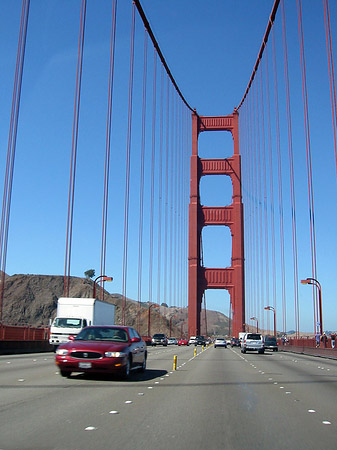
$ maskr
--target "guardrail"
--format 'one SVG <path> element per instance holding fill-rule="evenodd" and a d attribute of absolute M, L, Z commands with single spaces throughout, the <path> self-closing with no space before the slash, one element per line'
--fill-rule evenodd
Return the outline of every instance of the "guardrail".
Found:
<path fill-rule="evenodd" d="M 330 358 L 337 359 L 337 349 L 331 347 L 331 339 L 328 339 L 325 344 L 320 341 L 319 346 L 316 346 L 316 342 L 315 338 L 290 338 L 288 341 L 284 342 L 280 338 L 279 343 L 279 350 L 291 352 L 305 354 L 313 356 L 318 356 Z"/>
<path fill-rule="evenodd" d="M 22 326 L 8 325 L 0 324 L 0 341 L 43 341 L 48 340 L 49 334 L 49 328 L 43 328 L 26 326 Z"/>

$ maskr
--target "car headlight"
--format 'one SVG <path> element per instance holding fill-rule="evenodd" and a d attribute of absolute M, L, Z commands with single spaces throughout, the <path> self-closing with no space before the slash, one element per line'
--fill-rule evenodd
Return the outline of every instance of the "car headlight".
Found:
<path fill-rule="evenodd" d="M 56 349 L 56 354 L 59 355 L 64 356 L 68 354 L 69 353 L 67 349 Z"/>
<path fill-rule="evenodd" d="M 105 352 L 105 357 L 113 358 L 116 357 L 126 357 L 127 355 L 126 353 L 122 352 L 111 352 L 107 351 L 109 352 Z"/>

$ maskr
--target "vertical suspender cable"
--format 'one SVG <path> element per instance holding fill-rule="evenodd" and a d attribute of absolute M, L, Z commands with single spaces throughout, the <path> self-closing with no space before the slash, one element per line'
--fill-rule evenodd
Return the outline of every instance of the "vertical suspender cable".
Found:
<path fill-rule="evenodd" d="M 331 34 L 330 19 L 329 8 L 329 4 L 328 0 L 323 0 L 324 6 L 324 12 L 325 26 L 327 49 L 327 53 L 329 72 L 330 94 L 331 99 L 332 121 L 335 153 L 336 171 L 337 176 L 337 139 L 336 135 L 337 115 L 336 89 L 335 82 L 335 78 L 333 56 L 332 43 Z"/>
<path fill-rule="evenodd" d="M 108 205 L 109 191 L 110 156 L 111 148 L 111 135 L 112 113 L 113 90 L 114 74 L 115 45 L 117 0 L 113 0 L 112 17 L 111 35 L 110 52 L 109 76 L 108 97 L 107 120 L 106 135 L 105 158 L 104 189 L 103 194 L 103 209 L 102 230 L 101 253 L 101 269 L 100 274 L 105 274 L 106 256 L 107 230 Z M 100 293 L 103 300 L 104 298 L 104 289 L 102 288 Z"/>
<path fill-rule="evenodd" d="M 165 199 L 164 222 L 164 284 L 164 303 L 167 303 L 167 296 L 168 288 L 167 290 L 168 280 L 168 231 L 168 213 L 169 179 L 169 153 L 170 143 L 169 139 L 170 133 L 170 87 L 169 80 L 167 77 L 167 92 L 166 121 L 166 138 L 165 161 Z"/>
<path fill-rule="evenodd" d="M 272 37 L 273 59 L 274 96 L 275 98 L 275 119 L 277 155 L 278 181 L 279 218 L 280 240 L 280 253 L 281 275 L 281 286 L 282 306 L 283 328 L 283 333 L 286 333 L 286 308 L 285 285 L 285 256 L 284 233 L 283 197 L 282 176 L 281 147 L 280 138 L 280 126 L 279 111 L 278 90 L 277 69 L 276 60 L 275 37 L 275 33 L 273 29 Z"/>
<path fill-rule="evenodd" d="M 265 102 L 263 92 L 263 83 L 262 70 L 263 66 L 260 66 L 260 83 L 261 115 L 261 124 L 262 146 L 261 151 L 262 155 L 263 193 L 263 202 L 261 201 L 264 211 L 264 241 L 265 267 L 266 277 L 265 284 L 266 282 L 265 291 L 266 295 L 265 300 L 269 301 L 269 237 L 268 221 L 267 196 L 267 171 L 266 156 L 265 121 L 264 119 L 265 115 L 264 104 Z M 264 309 L 265 303 L 263 303 L 261 310 L 262 318 L 264 318 Z M 267 329 L 269 330 L 269 315 L 267 315 L 267 319 L 268 323 Z"/>
<path fill-rule="evenodd" d="M 269 83 L 270 85 L 268 62 L 268 50 L 265 55 L 266 79 L 267 122 L 268 138 L 268 150 L 269 172 L 269 180 L 270 202 L 270 211 L 271 233 L 272 270 L 273 302 L 273 306 L 276 312 L 277 309 L 276 300 L 276 264 L 275 241 L 275 228 L 274 213 L 275 215 L 274 206 L 274 194 L 273 171 L 272 142 L 271 129 L 271 119 L 270 98 L 270 94 Z M 272 30 L 272 34 L 274 35 L 274 30 Z"/>
<path fill-rule="evenodd" d="M 139 228 L 138 251 L 138 305 L 140 306 L 142 299 L 142 272 L 143 250 L 143 239 L 144 205 L 144 189 L 145 167 L 145 153 L 146 131 L 146 111 L 147 89 L 147 63 L 148 35 L 146 30 L 144 30 L 144 50 L 143 73 L 143 82 L 142 105 L 142 123 L 141 146 L 141 154 L 140 177 L 139 204 Z M 138 322 L 138 330 L 140 329 L 140 325 Z M 138 321 L 139 319 L 139 313 L 138 315 Z"/>
<path fill-rule="evenodd" d="M 154 201 L 155 179 L 155 167 L 156 145 L 156 102 L 157 94 L 156 96 L 157 86 L 157 54 L 156 49 L 154 49 L 153 66 L 153 86 L 152 109 L 152 144 L 151 167 L 151 186 L 150 209 L 150 236 L 149 240 L 150 244 L 149 253 L 149 302 L 152 302 L 153 272 L 153 251 L 154 229 Z"/>
<path fill-rule="evenodd" d="M 159 154 L 159 179 L 158 202 L 158 253 L 157 284 L 157 302 L 160 302 L 161 292 L 161 278 L 162 246 L 162 187 L 163 179 L 162 175 L 163 171 L 163 129 L 164 125 L 163 121 L 164 99 L 164 69 L 161 65 L 161 73 L 160 96 L 160 131 Z"/>
<path fill-rule="evenodd" d="M 29 13 L 30 0 L 22 0 L 20 28 L 19 34 L 15 74 L 13 90 L 11 113 L 7 153 L 6 168 L 4 184 L 0 237 L 0 262 L 1 266 L 0 277 L 0 323 L 2 322 L 3 316 L 3 306 L 4 288 L 6 265 L 8 237 L 12 190 L 17 133 L 21 94 L 23 71 L 27 34 L 27 29 Z"/>
<path fill-rule="evenodd" d="M 299 37 L 301 57 L 302 90 L 303 96 L 304 119 L 305 127 L 306 156 L 307 158 L 307 177 L 308 187 L 309 209 L 310 232 L 311 238 L 311 251 L 312 273 L 313 278 L 317 279 L 316 250 L 315 216 L 314 207 L 314 197 L 313 186 L 312 169 L 311 146 L 310 138 L 309 117 L 308 96 L 307 92 L 306 71 L 304 45 L 303 23 L 302 16 L 301 0 L 297 0 Z M 313 293 L 314 311 L 316 308 L 316 315 L 318 315 L 318 299 L 316 295 L 317 291 L 314 285 L 313 287 Z"/>
<path fill-rule="evenodd" d="M 294 274 L 293 278 L 294 282 L 294 295 L 295 319 L 296 337 L 298 337 L 299 331 L 298 290 L 298 270 L 297 247 L 297 236 L 296 213 L 295 196 L 294 173 L 293 147 L 292 138 L 292 126 L 290 102 L 289 76 L 288 67 L 287 44 L 286 33 L 285 10 L 284 0 L 281 0 L 282 21 L 283 39 L 284 64 L 287 112 L 288 145 L 289 160 L 290 176 L 291 198 L 292 222 L 292 232 L 293 254 L 293 264 Z"/>
<path fill-rule="evenodd" d="M 135 29 L 135 4 L 133 1 L 132 6 L 131 33 L 129 75 L 129 87 L 128 110 L 127 140 L 126 157 L 126 167 L 125 190 L 125 199 L 124 222 L 124 235 L 123 258 L 123 267 L 122 300 L 122 324 L 125 325 L 126 294 L 127 278 L 128 247 L 129 214 L 130 186 L 130 177 L 131 155 L 131 145 L 132 123 L 133 90 L 134 60 L 134 51 Z"/>
<path fill-rule="evenodd" d="M 85 26 L 86 6 L 86 0 L 82 0 L 81 5 L 81 12 L 77 64 L 74 108 L 73 123 L 72 142 L 71 153 L 70 176 L 69 182 L 68 205 L 66 241 L 65 263 L 64 284 L 64 296 L 69 296 L 70 265 L 71 259 L 72 231 L 73 220 L 74 200 L 76 166 L 79 118 L 80 98 L 81 88 L 82 72 L 84 39 Z"/>

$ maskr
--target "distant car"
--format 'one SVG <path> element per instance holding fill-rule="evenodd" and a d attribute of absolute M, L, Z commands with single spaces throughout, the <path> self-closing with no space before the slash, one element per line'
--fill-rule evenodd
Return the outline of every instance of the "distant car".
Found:
<path fill-rule="evenodd" d="M 185 339 L 179 339 L 178 342 L 178 346 L 182 346 L 184 345 L 188 346 L 189 345 L 189 341 Z"/>
<path fill-rule="evenodd" d="M 278 344 L 277 340 L 275 336 L 269 336 L 269 335 L 264 337 L 264 348 L 268 350 L 277 351 L 278 351 Z"/>
<path fill-rule="evenodd" d="M 191 336 L 189 339 L 189 345 L 196 345 L 196 340 L 197 340 L 196 336 Z"/>
<path fill-rule="evenodd" d="M 171 337 L 169 338 L 168 339 L 168 345 L 177 345 L 178 343 L 177 339 L 175 337 Z"/>
<path fill-rule="evenodd" d="M 152 346 L 160 345 L 167 346 L 168 344 L 168 340 L 165 334 L 159 333 L 155 334 L 154 334 L 152 338 Z"/>
<path fill-rule="evenodd" d="M 246 353 L 248 351 L 258 351 L 258 353 L 263 354 L 265 350 L 264 345 L 264 340 L 261 334 L 259 333 L 246 333 L 243 338 L 241 344 L 241 351 L 242 353 Z"/>
<path fill-rule="evenodd" d="M 204 336 L 196 336 L 196 340 L 195 345 L 206 345 L 206 338 L 205 340 Z"/>
<path fill-rule="evenodd" d="M 107 374 L 119 374 L 124 378 L 128 378 L 132 370 L 137 369 L 144 372 L 146 367 L 147 352 L 145 343 L 134 328 L 130 327 L 114 326 L 89 326 L 84 329 L 71 341 L 61 345 L 56 349 L 55 360 L 56 364 L 59 368 L 61 376 L 66 377 L 70 377 L 73 372 L 77 372 Z"/>
<path fill-rule="evenodd" d="M 240 347 L 240 343 L 241 345 L 239 338 L 237 338 L 233 337 L 231 340 L 231 344 L 230 344 L 232 348 L 235 346 L 236 346 Z"/>
<path fill-rule="evenodd" d="M 216 338 L 216 339 L 214 343 L 214 348 L 218 347 L 222 347 L 227 348 L 227 343 L 225 339 L 220 337 Z"/>

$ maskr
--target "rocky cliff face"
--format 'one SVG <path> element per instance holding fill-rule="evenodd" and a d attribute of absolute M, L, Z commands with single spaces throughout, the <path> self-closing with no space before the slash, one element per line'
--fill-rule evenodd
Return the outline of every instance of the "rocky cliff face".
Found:
<path fill-rule="evenodd" d="M 3 323 L 14 325 L 48 326 L 49 320 L 54 317 L 56 313 L 57 299 L 63 295 L 63 289 L 64 277 L 50 275 L 15 275 L 6 277 L 3 306 Z M 169 325 L 170 317 L 174 316 L 172 320 L 172 336 L 180 337 L 182 328 L 185 335 L 187 331 L 187 308 L 182 308 L 161 306 L 160 308 L 151 308 L 151 334 L 158 332 L 169 334 Z M 125 309 L 126 324 L 137 328 L 143 336 L 148 334 L 148 304 L 143 303 L 138 306 L 138 302 L 127 299 Z M 228 318 L 219 312 L 213 311 L 207 311 L 207 329 L 208 335 L 228 335 Z M 93 296 L 93 280 L 77 277 L 71 277 L 70 284 L 69 296 L 89 298 Z M 104 291 L 104 301 L 114 304 L 116 308 L 116 323 L 121 323 L 122 309 L 122 296 L 118 294 L 111 294 Z M 202 322 L 202 333 L 206 334 L 205 318 L 203 313 Z M 99 287 L 96 294 L 100 294 Z"/>

